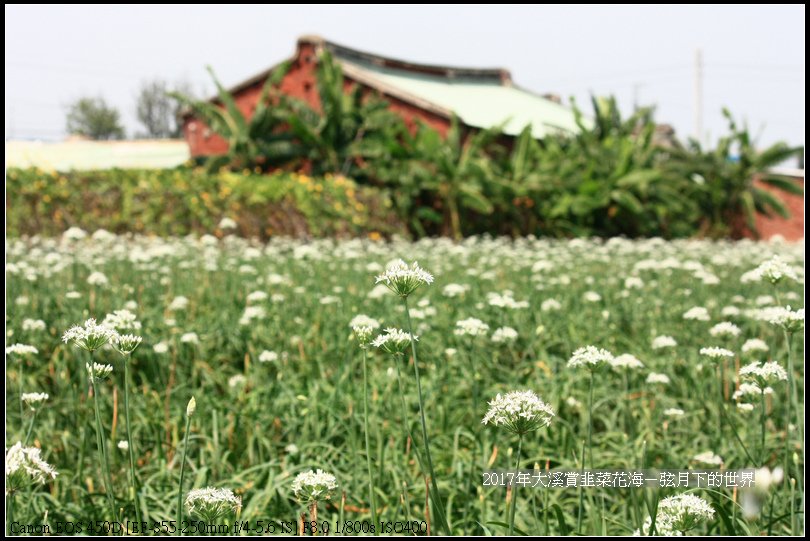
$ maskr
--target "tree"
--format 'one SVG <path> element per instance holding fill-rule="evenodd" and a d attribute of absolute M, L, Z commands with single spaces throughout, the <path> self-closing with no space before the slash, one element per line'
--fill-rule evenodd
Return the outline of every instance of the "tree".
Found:
<path fill-rule="evenodd" d="M 252 116 L 249 118 L 238 108 L 235 97 L 220 83 L 211 67 L 207 68 L 217 88 L 219 97 L 217 102 L 196 100 L 180 92 L 173 92 L 169 94 L 228 143 L 228 153 L 224 156 L 215 156 L 208 159 L 207 166 L 210 170 L 216 170 L 225 165 L 237 170 L 257 167 L 267 170 L 287 164 L 301 156 L 304 151 L 295 142 L 293 136 L 285 127 L 289 108 L 285 105 L 286 99 L 278 90 L 281 80 L 289 68 L 289 64 L 283 64 L 275 69 L 268 77 L 262 89 Z"/>
<path fill-rule="evenodd" d="M 118 110 L 107 104 L 103 98 L 99 97 L 94 98 L 86 97 L 77 100 L 68 107 L 66 122 L 68 133 L 88 137 L 95 140 L 102 140 L 123 139 L 125 135 Z"/>
<path fill-rule="evenodd" d="M 154 139 L 162 139 L 179 136 L 179 131 L 175 114 L 175 101 L 170 97 L 166 81 L 154 80 L 142 82 L 137 99 L 136 114 L 138 120 L 146 130 L 142 136 Z"/>
<path fill-rule="evenodd" d="M 750 232 L 757 236 L 756 215 L 789 217 L 790 213 L 778 196 L 763 186 L 769 186 L 790 194 L 803 195 L 803 187 L 782 176 L 771 173 L 769 169 L 803 153 L 803 147 L 792 147 L 781 141 L 761 150 L 757 148 L 746 125 L 739 127 L 730 112 L 724 108 L 723 113 L 729 125 L 729 134 L 720 138 L 715 149 L 705 149 L 696 141 L 690 140 L 688 147 L 681 152 L 674 163 L 680 175 L 690 178 L 697 194 L 694 198 L 699 202 L 704 218 L 702 226 L 703 233 L 716 237 L 741 235 L 743 231 L 741 219 Z"/>
<path fill-rule="evenodd" d="M 374 161 L 385 161 L 400 151 L 398 141 L 406 130 L 402 118 L 390 110 L 388 103 L 377 95 L 368 93 L 358 85 L 353 85 L 347 90 L 340 64 L 336 62 L 328 51 L 322 51 L 319 56 L 316 78 L 320 107 L 317 111 L 301 100 L 291 99 L 286 102 L 290 109 L 287 121 L 295 137 L 306 150 L 306 157 L 310 160 L 314 174 L 338 173 L 362 182 L 367 181 L 374 172 L 368 164 Z"/>

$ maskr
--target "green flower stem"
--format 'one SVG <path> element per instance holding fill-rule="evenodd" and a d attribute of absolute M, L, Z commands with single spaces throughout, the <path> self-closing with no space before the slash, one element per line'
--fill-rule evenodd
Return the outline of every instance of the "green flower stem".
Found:
<path fill-rule="evenodd" d="M 475 345 L 474 343 L 475 337 L 472 337 L 470 341 L 469 350 L 469 357 L 472 373 L 472 404 L 473 406 L 472 411 L 476 411 L 479 406 L 479 390 L 477 369 L 475 361 Z"/>
<path fill-rule="evenodd" d="M 364 425 L 366 453 L 368 476 L 369 501 L 371 510 L 372 524 L 378 524 L 376 507 L 372 466 L 371 459 L 371 449 L 369 431 L 369 419 L 368 396 L 369 391 L 367 363 L 367 353 L 365 347 L 362 349 L 363 363 L 364 404 Z"/>
<path fill-rule="evenodd" d="M 96 421 L 96 426 L 97 444 L 99 455 L 103 468 L 105 487 L 108 501 L 111 511 L 113 520 L 117 520 L 117 515 L 112 481 L 110 471 L 104 435 L 103 434 L 99 404 L 99 399 L 96 386 L 95 377 L 91 376 L 91 382 Z"/>
<path fill-rule="evenodd" d="M 20 417 L 20 421 L 22 425 L 24 416 L 24 406 L 22 401 L 23 389 L 23 371 L 24 355 L 18 355 L 19 359 L 19 370 L 18 374 L 19 384 L 19 397 Z"/>
<path fill-rule="evenodd" d="M 395 356 L 395 364 L 397 371 L 397 378 L 401 401 L 402 419 L 405 437 L 410 439 L 413 445 L 412 449 L 419 465 L 420 471 L 424 471 L 425 467 L 420 453 L 416 446 L 416 441 L 413 435 L 408 422 L 408 412 L 405 400 L 405 396 L 401 373 L 399 366 L 400 357 Z"/>
<path fill-rule="evenodd" d="M 592 437 L 593 427 L 592 415 L 593 403 L 594 375 L 593 369 L 590 373 L 588 408 L 588 431 L 587 436 L 589 456 L 589 466 L 592 470 L 593 468 Z"/>
<path fill-rule="evenodd" d="M 794 369 L 794 364 L 792 346 L 792 340 L 793 334 L 784 330 L 784 336 L 786 344 L 788 356 L 788 389 L 789 399 L 786 408 L 785 430 L 786 434 L 785 439 L 785 472 L 789 472 L 790 462 L 790 425 L 795 413 L 795 425 L 799 433 L 799 439 L 801 447 L 801 462 L 804 466 L 805 451 L 804 436 L 804 424 L 801 418 L 803 410 L 798 400 L 798 392 L 796 379 Z M 803 494 L 803 479 L 798 478 L 800 494 Z M 803 497 L 802 499 L 802 510 L 803 508 Z"/>
<path fill-rule="evenodd" d="M 129 378 L 129 363 L 130 357 L 126 357 L 124 363 L 124 401 L 125 419 L 127 434 L 131 481 L 130 492 L 130 496 L 135 507 L 136 517 L 139 524 L 142 522 L 140 504 L 138 496 L 138 486 L 136 474 L 134 454 L 134 440 L 130 422 L 129 395 L 129 389 L 130 385 Z"/>
<path fill-rule="evenodd" d="M 766 437 L 766 407 L 765 392 L 764 385 L 761 391 L 761 403 L 760 426 L 761 430 L 760 439 L 760 452 L 759 457 L 760 467 L 764 466 L 766 459 L 765 445 Z"/>
<path fill-rule="evenodd" d="M 9 536 L 13 535 L 11 531 L 11 526 L 14 520 L 13 514 L 14 508 L 13 504 L 14 502 L 14 492 L 12 489 L 8 494 L 6 499 L 7 503 L 7 535 Z"/>
<path fill-rule="evenodd" d="M 721 361 L 718 365 L 719 398 L 718 408 L 720 412 L 718 416 L 718 422 L 719 434 L 721 438 L 724 433 L 724 418 L 722 414 L 724 410 L 725 406 L 724 393 L 723 395 L 724 387 L 724 375 L 723 362 Z"/>
<path fill-rule="evenodd" d="M 188 442 L 191 416 L 186 415 L 186 421 L 183 452 L 181 463 L 180 478 L 178 490 L 177 511 L 177 536 L 182 535 L 183 503 L 183 485 L 186 459 L 188 447 Z"/>
<path fill-rule="evenodd" d="M 25 447 L 27 446 L 33 431 L 33 429 L 38 412 L 38 410 L 34 410 L 25 438 L 23 445 Z"/>
<path fill-rule="evenodd" d="M 408 327 L 408 331 L 411 337 L 411 346 L 414 364 L 414 368 L 418 399 L 423 441 L 425 448 L 425 456 L 427 464 L 434 496 L 433 501 L 439 523 L 446 534 L 450 535 L 451 533 L 449 526 L 446 521 L 441 496 L 439 492 L 430 451 L 430 446 L 425 416 L 424 411 L 423 398 L 419 373 L 417 352 L 415 343 L 410 313 L 407 300 L 407 297 L 403 297 L 403 301 L 407 318 Z"/>
<path fill-rule="evenodd" d="M 513 484 L 511 490 L 511 499 L 509 513 L 509 526 L 508 535 L 513 537 L 514 533 L 515 516 L 517 503 L 517 484 Z M 515 471 L 515 477 L 520 468 L 520 462 L 523 436 L 520 434 L 517 452 Z"/>

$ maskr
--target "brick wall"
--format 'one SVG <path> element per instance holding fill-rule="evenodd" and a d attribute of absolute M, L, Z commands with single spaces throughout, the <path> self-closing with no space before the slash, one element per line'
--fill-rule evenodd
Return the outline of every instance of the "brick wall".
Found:
<path fill-rule="evenodd" d="M 316 52 L 314 43 L 306 41 L 299 41 L 292 65 L 280 84 L 280 90 L 285 94 L 305 101 L 315 108 L 319 110 L 319 100 L 316 83 Z M 187 118 L 182 129 L 192 157 L 219 155 L 227 152 L 227 144 L 222 138 L 215 134 L 199 119 Z M 439 115 L 422 109 L 399 99 L 386 96 L 392 110 L 401 115 L 409 129 L 414 130 L 418 121 L 422 121 L 444 136 L 449 128 L 449 120 Z M 254 111 L 265 80 L 260 80 L 235 93 L 235 101 L 241 112 L 249 118 Z M 346 90 L 357 83 L 348 76 L 344 76 Z M 370 93 L 375 91 L 363 85 Z"/>
<path fill-rule="evenodd" d="M 776 235 L 780 235 L 787 240 L 792 241 L 800 240 L 804 238 L 804 196 L 791 194 L 785 192 L 764 184 L 759 184 L 760 187 L 769 191 L 781 199 L 791 214 L 790 218 L 786 219 L 778 216 L 770 217 L 759 215 L 756 221 L 757 228 L 762 239 L 768 239 Z M 793 180 L 800 186 L 804 187 L 804 177 L 798 177 Z"/>

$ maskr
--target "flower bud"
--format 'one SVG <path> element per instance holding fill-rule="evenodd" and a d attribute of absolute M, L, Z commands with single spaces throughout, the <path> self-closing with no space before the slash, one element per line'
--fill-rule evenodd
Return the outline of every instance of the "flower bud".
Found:
<path fill-rule="evenodd" d="M 196 401 L 194 397 L 192 397 L 189 401 L 187 405 L 186 413 L 187 417 L 192 417 L 196 409 Z"/>

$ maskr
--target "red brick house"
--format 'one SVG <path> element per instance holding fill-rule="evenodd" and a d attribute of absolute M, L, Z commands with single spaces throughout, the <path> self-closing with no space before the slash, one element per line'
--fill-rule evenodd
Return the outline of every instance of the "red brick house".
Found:
<path fill-rule="evenodd" d="M 573 131 L 577 129 L 572 111 L 553 96 L 541 96 L 516 86 L 508 70 L 468 68 L 418 64 L 385 57 L 345 47 L 316 36 L 304 36 L 299 39 L 295 53 L 290 60 L 291 66 L 280 84 L 280 92 L 304 100 L 317 109 L 319 100 L 316 84 L 316 68 L 319 51 L 328 50 L 342 69 L 346 88 L 356 85 L 381 95 L 390 103 L 390 108 L 401 115 L 410 128 L 419 120 L 445 135 L 454 113 L 468 128 L 488 128 L 506 122 L 504 129 L 505 134 L 516 135 L 527 125 L 531 123 L 534 134 L 539 138 L 552 131 Z M 227 150 L 226 142 L 208 129 L 198 118 L 186 117 L 183 129 L 192 157 L 222 154 Z M 256 106 L 262 87 L 274 66 L 238 84 L 230 89 L 240 110 L 249 117 Z"/>
<path fill-rule="evenodd" d="M 788 193 L 760 182 L 760 187 L 771 192 L 783 202 L 790 214 L 790 218 L 786 219 L 778 216 L 770 217 L 763 215 L 757 215 L 756 224 L 760 239 L 769 239 L 776 236 L 780 236 L 789 241 L 795 241 L 804 239 L 804 196 Z M 772 169 L 771 173 L 783 175 L 791 180 L 803 189 L 804 185 L 804 169 L 782 168 Z M 745 236 L 754 236 L 748 234 Z"/>
<path fill-rule="evenodd" d="M 538 95 L 514 85 L 509 70 L 503 69 L 466 68 L 419 64 L 381 56 L 349 48 L 315 36 L 304 36 L 298 39 L 295 54 L 289 59 L 290 67 L 280 83 L 280 92 L 305 101 L 316 110 L 320 107 L 316 83 L 316 70 L 319 52 L 327 50 L 341 67 L 347 90 L 355 85 L 380 95 L 388 101 L 391 109 L 401 115 L 407 125 L 413 128 L 419 120 L 445 135 L 450 126 L 454 114 L 465 127 L 472 129 L 483 129 L 501 125 L 505 135 L 517 135 L 526 125 L 531 125 L 533 134 L 539 139 L 553 132 L 574 132 L 578 129 L 572 110 L 561 104 L 559 98 L 551 95 Z M 790 219 L 758 217 L 757 224 L 762 239 L 779 234 L 790 240 L 803 239 L 804 219 L 803 197 L 779 192 L 792 214 Z M 183 130 L 192 157 L 225 154 L 228 144 L 208 128 L 199 118 L 185 116 Z M 264 84 L 276 65 L 230 88 L 238 108 L 249 118 L 255 108 Z M 663 126 L 659 137 L 670 138 L 674 135 Z M 804 183 L 803 170 L 796 182 Z"/>

